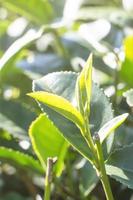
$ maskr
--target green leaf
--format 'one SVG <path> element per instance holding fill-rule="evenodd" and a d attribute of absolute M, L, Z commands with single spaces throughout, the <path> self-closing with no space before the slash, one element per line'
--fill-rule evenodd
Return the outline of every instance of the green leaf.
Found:
<path fill-rule="evenodd" d="M 127 103 L 130 107 L 133 107 L 133 89 L 131 89 L 123 93 L 123 95 L 126 99 Z"/>
<path fill-rule="evenodd" d="M 133 144 L 133 137 L 132 130 L 132 126 L 126 126 L 126 124 L 123 125 L 119 127 L 120 128 L 116 130 L 114 145 L 113 150 L 117 149 L 122 148 L 125 146 L 130 145 L 132 142 Z"/>
<path fill-rule="evenodd" d="M 133 61 L 133 56 L 132 52 L 133 46 L 132 47 L 133 43 L 133 36 L 131 35 L 130 35 L 125 38 L 123 44 L 124 42 L 124 47 L 126 59 L 127 57 L 128 59 Z"/>
<path fill-rule="evenodd" d="M 28 0 L 28 2 L 25 0 L 13 1 L 15 0 L 5 0 L 7 1 L 0 0 L 3 6 L 16 13 L 26 17 L 32 21 L 40 25 L 45 23 L 50 21 L 49 20 L 53 17 L 53 13 L 52 8 L 49 3 L 48 0 Z"/>
<path fill-rule="evenodd" d="M 41 102 L 45 104 L 52 109 L 62 115 L 67 118 L 73 122 L 77 125 L 78 128 L 83 127 L 84 121 L 82 116 L 74 106 L 67 100 L 66 99 L 51 93 L 41 91 L 37 91 L 39 92 L 28 93 L 28 95 Z"/>
<path fill-rule="evenodd" d="M 43 168 L 41 166 L 37 160 L 36 160 L 32 157 L 26 154 L 22 153 L 18 151 L 12 150 L 14 149 L 9 149 L 4 147 L 0 147 L 0 160 L 4 162 L 7 162 L 19 168 L 24 169 L 28 169 L 33 171 L 34 172 L 41 174 L 45 173 L 44 172 Z"/>
<path fill-rule="evenodd" d="M 132 172 L 133 172 L 133 159 L 132 155 L 133 151 L 133 144 L 128 145 L 130 146 L 126 146 L 120 149 L 119 149 L 112 153 L 106 162 L 106 164 L 116 166 L 114 167 L 118 167 L 124 170 L 126 170 Z"/>
<path fill-rule="evenodd" d="M 77 104 L 75 94 L 75 90 L 76 82 L 78 74 L 70 72 L 55 72 L 57 73 L 52 73 L 47 75 L 40 79 L 33 81 L 33 91 L 46 91 L 61 96 L 69 101 L 73 104 L 73 102 L 75 106 Z M 38 104 L 41 108 L 43 112 L 47 113 L 49 117 L 54 123 L 58 128 L 63 135 L 73 147 L 75 147 L 82 155 L 88 159 L 91 159 L 92 155 L 85 140 L 82 136 L 78 128 L 72 122 L 51 109 L 41 103 Z M 110 104 L 107 98 L 104 94 L 103 92 L 97 85 L 93 84 L 92 87 L 91 109 L 92 111 L 90 114 L 90 124 L 92 135 L 95 131 L 96 132 L 108 121 L 113 117 L 112 113 L 112 109 Z M 112 146 L 113 140 L 113 134 L 111 134 L 107 139 L 104 144 L 104 148 L 105 154 L 110 152 Z"/>
<path fill-rule="evenodd" d="M 133 189 L 133 173 L 131 172 L 130 172 L 123 170 L 122 169 L 111 165 L 110 167 L 110 165 L 106 165 L 106 170 L 107 174 L 113 178 L 117 181 L 123 184 L 124 185 L 125 185 L 129 188 Z"/>
<path fill-rule="evenodd" d="M 41 31 L 35 32 L 29 31 L 23 36 L 14 42 L 7 50 L 0 60 L 0 71 L 1 75 L 6 72 L 9 73 L 9 69 L 10 70 L 14 67 L 14 63 L 16 60 L 17 56 L 18 56 L 20 51 L 25 47 L 34 41 L 41 37 L 41 36 L 43 32 L 43 30 L 39 30 Z"/>
<path fill-rule="evenodd" d="M 87 95 L 87 100 L 89 107 L 90 110 L 90 106 L 92 91 L 92 54 L 91 54 L 88 59 L 85 65 L 86 70 L 85 75 L 85 84 Z"/>
<path fill-rule="evenodd" d="M 18 62 L 17 63 L 17 67 L 23 70 L 23 72 L 27 75 L 32 79 L 41 78 L 42 76 L 52 72 L 58 71 L 71 70 L 71 67 L 67 67 L 71 65 L 70 64 L 68 60 L 63 58 L 63 57 L 57 55 L 53 53 L 49 53 L 41 54 L 36 53 L 32 55 L 34 58 L 32 62 L 27 58 L 22 60 Z"/>
<path fill-rule="evenodd" d="M 62 41 L 65 47 L 66 48 L 68 49 L 70 56 L 71 59 L 78 57 L 80 57 L 84 59 L 85 61 L 88 57 L 88 54 L 92 52 L 93 51 L 94 53 L 94 48 L 89 45 L 89 46 L 87 45 L 86 40 L 85 40 L 78 35 L 80 34 L 75 34 L 75 32 L 74 31 L 74 36 L 73 38 L 73 33 L 70 35 L 69 36 L 65 35 L 66 36 L 62 38 Z M 110 76 L 111 74 L 111 77 L 114 73 L 114 69 L 109 68 L 102 59 L 101 56 L 102 55 L 95 54 L 95 59 L 93 60 L 94 66 L 97 69 L 101 71 Z M 73 65 L 73 69 L 74 71 L 76 70 L 77 72 L 77 65 Z M 75 60 L 77 60 L 76 58 Z"/>
<path fill-rule="evenodd" d="M 30 125 L 29 133 L 33 147 L 33 148 L 41 163 L 45 170 L 46 166 L 48 156 L 49 157 L 57 157 L 58 159 L 55 165 L 56 171 L 57 176 L 59 176 L 62 171 L 63 167 L 64 160 L 68 146 L 68 144 L 65 140 L 61 135 L 59 131 L 45 114 L 41 114 L 36 120 L 32 122 L 31 127 Z"/>
<path fill-rule="evenodd" d="M 132 77 L 133 73 L 133 52 L 132 54 L 133 50 L 133 36 L 129 36 L 125 38 L 124 43 L 125 59 L 123 63 L 122 62 L 122 67 L 120 73 L 121 77 L 126 83 L 127 84 L 132 87 L 133 85 Z"/>
<path fill-rule="evenodd" d="M 102 18 L 103 19 L 109 20 L 115 22 L 115 24 L 119 22 L 117 22 L 119 17 L 121 17 L 122 22 L 123 21 L 128 21 L 126 20 L 129 16 L 132 19 L 133 18 L 131 13 L 129 12 L 130 13 L 125 12 L 125 10 L 121 8 L 114 6 L 105 6 L 105 2 L 104 1 L 104 5 L 98 6 L 97 5 L 93 6 L 92 5 L 88 6 L 82 6 L 78 12 L 76 13 L 75 20 L 84 21 L 88 22 L 89 21 L 94 21 Z M 115 16 L 112 20 L 112 15 L 111 15 L 112 13 L 117 14 L 116 17 Z M 120 25 L 120 20 L 119 23 Z M 94 14 L 95 12 L 95 16 Z"/>
<path fill-rule="evenodd" d="M 20 139 L 27 139 L 28 137 L 28 133 L 27 135 L 28 129 L 28 128 L 30 124 L 36 116 L 36 114 L 31 111 L 31 110 L 27 108 L 23 105 L 21 105 L 21 104 L 11 100 L 5 100 L 0 98 L 0 128 L 7 131 L 15 137 L 19 138 Z"/>
<path fill-rule="evenodd" d="M 99 138 L 100 136 L 100 141 L 101 143 L 108 137 L 111 132 L 112 132 L 124 122 L 128 116 L 128 113 L 126 113 L 121 115 L 120 115 L 114 118 L 105 124 L 98 132 Z"/>
<path fill-rule="evenodd" d="M 82 71 L 77 79 L 76 86 L 76 91 L 78 106 L 78 108 L 83 115 L 84 113 L 86 104 L 87 106 L 87 108 L 90 113 L 90 104 L 91 98 L 92 82 L 92 55 L 90 55 Z"/>
<path fill-rule="evenodd" d="M 125 147 L 121 149 L 117 150 L 113 153 L 111 155 L 107 161 L 106 162 L 106 168 L 107 174 L 114 178 L 118 181 L 119 181 L 125 185 L 129 186 L 127 187 L 133 188 L 133 155 L 132 157 L 133 151 L 133 144 L 130 145 Z"/>
<path fill-rule="evenodd" d="M 79 172 L 78 171 L 79 177 L 79 188 L 81 192 L 83 195 L 84 196 L 88 196 L 88 195 L 95 187 L 98 182 L 99 178 L 97 177 L 96 172 L 92 165 L 87 160 L 83 158 L 80 162 L 80 163 L 77 164 L 76 168 L 78 168 Z"/>

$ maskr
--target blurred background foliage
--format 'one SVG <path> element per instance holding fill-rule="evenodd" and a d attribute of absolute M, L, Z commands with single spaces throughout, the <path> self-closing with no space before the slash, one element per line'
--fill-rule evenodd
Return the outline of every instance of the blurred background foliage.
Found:
<path fill-rule="evenodd" d="M 104 90 L 106 95 L 111 98 L 113 108 L 118 115 L 124 112 L 129 112 L 130 116 L 125 125 L 118 129 L 115 142 L 115 148 L 133 143 L 133 134 L 132 130 L 133 122 L 133 89 L 133 14 L 133 0 L 59 0 L 0 0 L 0 100 L 0 196 L 0 200 L 42 200 L 44 180 L 43 179 L 44 175 L 42 169 L 33 152 L 28 135 L 28 128 L 30 124 L 40 112 L 34 101 L 27 97 L 26 93 L 32 91 L 32 80 L 39 78 L 51 72 L 62 71 L 71 71 L 80 72 L 90 52 L 93 52 L 94 58 L 94 65 L 93 78 Z M 53 187 L 53 200 L 71 200 L 75 199 L 94 200 L 103 200 L 104 196 L 96 177 L 91 177 L 91 169 L 71 147 L 65 158 L 64 172 Z M 111 182 L 116 200 L 122 199 L 131 200 L 133 197 L 133 191 L 111 179 Z"/>

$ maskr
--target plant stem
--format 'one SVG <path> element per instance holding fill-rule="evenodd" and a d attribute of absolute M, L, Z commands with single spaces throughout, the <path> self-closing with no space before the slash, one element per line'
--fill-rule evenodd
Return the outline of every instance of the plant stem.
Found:
<path fill-rule="evenodd" d="M 97 150 L 97 154 L 99 162 L 100 169 L 99 171 L 100 179 L 102 183 L 103 187 L 107 200 L 114 200 L 110 185 L 108 177 L 106 173 L 106 171 L 105 166 L 103 153 L 101 144 L 100 143 L 100 139 L 98 134 L 95 134 L 95 137 L 94 137 Z"/>
<path fill-rule="evenodd" d="M 91 150 L 94 157 L 92 162 L 94 163 L 97 169 L 99 168 L 98 165 L 99 161 L 98 161 L 96 153 L 98 153 L 96 151 L 94 142 L 92 138 L 89 125 L 88 112 L 86 111 L 84 116 L 85 122 L 85 131 L 83 131 L 83 136 L 85 139 L 87 143 Z"/>
<path fill-rule="evenodd" d="M 50 196 L 51 190 L 50 192 L 51 189 L 50 184 L 46 184 L 48 185 L 45 185 L 45 193 L 44 200 L 50 200 Z"/>
<path fill-rule="evenodd" d="M 88 126 L 87 130 L 87 134 L 85 135 L 84 135 L 88 145 L 90 148 L 93 154 L 94 158 L 93 159 L 93 163 L 95 164 L 96 168 L 100 168 L 98 166 L 98 161 L 96 153 L 96 150 L 93 142 L 89 128 Z"/>
<path fill-rule="evenodd" d="M 48 158 L 47 161 L 47 167 L 45 181 L 45 191 L 44 200 L 50 200 L 51 189 L 52 177 L 53 166 L 54 162 L 53 158 Z"/>

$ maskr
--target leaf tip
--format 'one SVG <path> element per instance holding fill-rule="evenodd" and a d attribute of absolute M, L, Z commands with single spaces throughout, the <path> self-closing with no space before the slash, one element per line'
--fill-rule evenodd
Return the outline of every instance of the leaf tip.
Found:
<path fill-rule="evenodd" d="M 33 93 L 32 92 L 30 93 L 25 94 L 28 96 L 32 96 Z"/>
<path fill-rule="evenodd" d="M 124 119 L 126 120 L 126 119 L 129 115 L 129 113 L 124 113 L 123 116 Z"/>
<path fill-rule="evenodd" d="M 90 53 L 89 57 L 92 61 L 93 57 L 93 53 Z"/>
<path fill-rule="evenodd" d="M 93 53 L 90 53 L 89 58 L 88 56 L 87 62 L 90 66 L 90 63 L 92 66 L 93 57 Z"/>
<path fill-rule="evenodd" d="M 34 98 L 35 98 L 36 94 L 35 96 L 35 92 L 30 92 L 32 93 L 27 93 L 26 95 L 31 97 Z"/>

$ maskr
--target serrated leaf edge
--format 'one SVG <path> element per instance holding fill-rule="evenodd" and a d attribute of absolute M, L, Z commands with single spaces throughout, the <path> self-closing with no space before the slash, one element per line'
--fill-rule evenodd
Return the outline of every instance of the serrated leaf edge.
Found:
<path fill-rule="evenodd" d="M 0 150 L 6 150 L 10 152 L 13 152 L 19 155 L 21 155 L 27 158 L 37 164 L 40 168 L 40 169 L 42 172 L 43 175 L 43 169 L 41 170 L 41 166 L 38 161 L 39 160 L 36 160 L 31 156 L 19 151 L 9 148 L 7 148 L 3 146 L 2 147 L 1 145 Z"/>
<path fill-rule="evenodd" d="M 116 180 L 117 182 L 121 183 L 122 185 L 126 185 L 128 188 L 133 189 L 133 186 L 130 186 L 130 184 L 124 183 L 121 181 L 122 179 L 124 180 L 123 178 L 120 177 L 120 179 L 119 178 L 117 178 L 117 176 L 108 174 L 111 177 Z M 120 168 L 113 166 L 114 168 L 116 168 L 116 169 L 120 169 Z M 113 167 L 111 165 L 108 165 L 108 166 Z M 122 171 L 122 169 L 121 170 Z M 129 171 L 130 172 L 130 171 Z M 121 180 L 120 180 L 121 179 Z"/>

